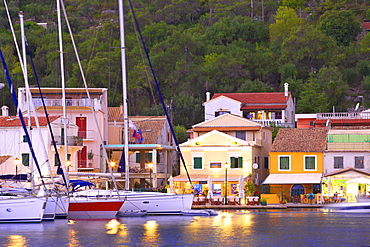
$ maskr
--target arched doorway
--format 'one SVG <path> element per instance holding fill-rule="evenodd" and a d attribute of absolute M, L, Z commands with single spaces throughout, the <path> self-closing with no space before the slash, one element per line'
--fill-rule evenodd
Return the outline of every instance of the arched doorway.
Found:
<path fill-rule="evenodd" d="M 300 184 L 296 184 L 292 186 L 291 190 L 291 194 L 292 202 L 298 203 L 299 201 L 300 203 L 301 194 L 304 194 L 304 187 Z"/>

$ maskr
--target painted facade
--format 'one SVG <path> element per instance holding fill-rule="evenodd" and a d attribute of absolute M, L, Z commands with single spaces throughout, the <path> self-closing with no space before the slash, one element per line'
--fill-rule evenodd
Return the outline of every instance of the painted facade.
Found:
<path fill-rule="evenodd" d="M 108 121 L 107 98 L 107 89 L 103 88 L 89 88 L 90 99 L 89 99 L 85 88 L 65 88 L 65 95 L 66 116 L 67 128 L 67 137 L 80 141 L 84 144 L 77 151 L 68 147 L 68 153 L 72 156 L 77 156 L 77 160 L 71 160 L 71 164 L 69 168 L 70 172 L 82 172 L 86 171 L 105 172 L 106 163 L 101 160 L 101 144 L 108 141 Z M 49 115 L 56 115 L 63 116 L 63 100 L 61 88 L 41 88 L 45 104 Z M 39 117 L 45 115 L 42 105 L 41 97 L 38 88 L 30 88 L 30 92 L 32 96 L 32 100 Z M 25 88 L 18 88 L 18 100 L 21 111 L 24 115 L 28 115 L 28 104 Z M 64 128 L 61 127 L 59 132 L 54 133 L 56 139 L 60 148 L 64 148 L 64 145 L 61 145 Z M 77 136 L 70 132 L 74 127 L 78 129 Z M 62 162 L 69 158 L 63 155 Z M 55 157 L 52 157 L 52 163 L 55 163 Z"/>
<path fill-rule="evenodd" d="M 205 121 L 210 120 L 220 115 L 228 113 L 244 117 L 268 126 L 273 125 L 295 128 L 295 105 L 291 95 L 288 91 L 288 86 L 286 83 L 284 92 L 256 93 L 215 93 L 210 100 L 210 94 L 207 92 L 207 99 L 203 104 L 205 111 Z"/>
<path fill-rule="evenodd" d="M 193 138 L 179 146 L 185 160 L 186 168 L 180 166 L 180 176 L 173 177 L 178 191 L 191 191 L 191 187 L 186 174 L 186 169 L 196 191 L 203 194 L 212 190 L 212 194 L 221 196 L 228 195 L 234 196 L 238 195 L 240 180 L 240 176 L 245 182 L 248 177 L 254 182 L 257 190 L 259 190 L 261 181 L 268 175 L 268 154 L 271 146 L 272 128 L 264 126 L 255 122 L 236 115 L 228 114 L 224 114 L 211 120 L 200 123 L 196 125 L 190 130 Z M 209 180 L 211 180 L 212 188 L 209 188 Z"/>
<path fill-rule="evenodd" d="M 324 171 L 324 154 L 326 146 L 326 129 L 280 129 L 271 149 L 270 156 L 270 176 L 264 181 L 265 189 L 271 194 L 277 194 L 281 200 L 285 199 L 292 202 L 300 202 L 306 199 L 303 195 L 314 194 L 319 194 L 321 191 L 321 185 L 322 175 Z M 311 199 L 317 200 L 317 196 Z"/>

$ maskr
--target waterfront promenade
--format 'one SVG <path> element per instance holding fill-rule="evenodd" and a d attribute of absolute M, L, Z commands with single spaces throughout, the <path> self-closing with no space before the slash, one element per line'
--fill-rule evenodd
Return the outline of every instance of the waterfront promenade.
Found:
<path fill-rule="evenodd" d="M 258 205 L 209 205 L 211 204 L 205 205 L 194 205 L 193 204 L 192 209 L 225 209 L 223 210 L 232 209 L 237 209 L 235 210 L 242 209 L 278 209 L 299 208 L 321 208 L 325 206 L 322 204 L 314 204 L 294 203 L 287 203 L 285 204 L 267 204 L 266 206 Z"/>

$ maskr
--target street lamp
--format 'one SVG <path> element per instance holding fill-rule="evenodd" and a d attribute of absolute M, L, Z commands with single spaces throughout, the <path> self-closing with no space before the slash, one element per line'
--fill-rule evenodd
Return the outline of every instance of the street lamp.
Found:
<path fill-rule="evenodd" d="M 17 180 L 18 168 L 19 164 L 20 166 L 20 161 L 17 157 L 16 159 L 15 157 L 14 162 L 16 173 L 16 178 Z"/>
<path fill-rule="evenodd" d="M 69 160 L 66 161 L 67 171 L 69 171 L 69 167 L 73 166 L 72 165 L 71 161 Z"/>
<path fill-rule="evenodd" d="M 112 169 L 113 172 L 113 168 L 114 168 L 116 164 L 113 160 L 110 162 L 110 166 Z"/>
<path fill-rule="evenodd" d="M 150 186 L 152 189 L 152 170 L 153 164 L 151 163 L 148 164 L 150 175 Z"/>
<path fill-rule="evenodd" d="M 228 188 L 227 175 L 227 169 L 229 168 L 229 164 L 227 162 L 224 164 L 225 170 L 225 193 L 224 204 L 226 205 L 228 204 L 227 201 Z"/>

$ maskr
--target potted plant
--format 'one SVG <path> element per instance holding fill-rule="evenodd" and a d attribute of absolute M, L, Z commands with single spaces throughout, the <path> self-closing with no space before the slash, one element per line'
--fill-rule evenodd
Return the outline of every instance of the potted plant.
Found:
<path fill-rule="evenodd" d="M 266 198 L 261 197 L 260 200 L 260 202 L 262 206 L 266 206 L 267 205 L 267 201 Z"/>

